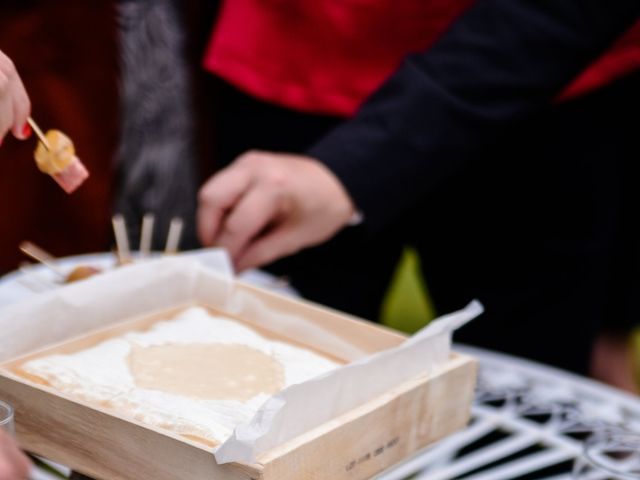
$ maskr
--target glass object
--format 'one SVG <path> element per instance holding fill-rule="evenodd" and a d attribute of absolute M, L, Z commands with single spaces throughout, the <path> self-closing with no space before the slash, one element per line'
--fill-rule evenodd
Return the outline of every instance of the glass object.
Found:
<path fill-rule="evenodd" d="M 640 480 L 640 435 L 626 432 L 608 432 L 597 434 L 585 442 L 583 454 L 575 462 L 573 472 L 573 480 Z"/>
<path fill-rule="evenodd" d="M 12 406 L 5 402 L 0 401 L 0 429 L 1 429 L 13 436 L 15 433 L 14 416 L 14 412 Z"/>

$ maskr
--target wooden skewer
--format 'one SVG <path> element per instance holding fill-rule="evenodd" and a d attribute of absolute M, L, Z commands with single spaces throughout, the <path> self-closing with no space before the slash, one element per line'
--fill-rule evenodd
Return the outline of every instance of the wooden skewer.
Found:
<path fill-rule="evenodd" d="M 155 218 L 153 214 L 145 214 L 143 218 L 141 235 L 140 240 L 140 255 L 142 258 L 146 257 L 150 254 L 153 234 L 154 222 Z"/>
<path fill-rule="evenodd" d="M 42 131 L 36 123 L 31 117 L 29 117 L 28 122 L 31 127 L 36 134 L 40 141 L 48 151 L 51 151 L 51 147 Z"/>
<path fill-rule="evenodd" d="M 121 214 L 113 215 L 112 222 L 116 241 L 119 264 L 129 263 L 131 259 L 128 235 L 124 218 Z"/>
<path fill-rule="evenodd" d="M 164 254 L 173 254 L 177 253 L 182 232 L 184 223 L 182 219 L 178 217 L 174 217 L 171 221 L 168 235 L 165 247 Z"/>
<path fill-rule="evenodd" d="M 55 264 L 55 258 L 49 253 L 29 241 L 24 241 L 19 246 L 20 250 L 25 254 L 31 258 L 44 265 L 62 277 L 66 277 L 65 272 Z"/>

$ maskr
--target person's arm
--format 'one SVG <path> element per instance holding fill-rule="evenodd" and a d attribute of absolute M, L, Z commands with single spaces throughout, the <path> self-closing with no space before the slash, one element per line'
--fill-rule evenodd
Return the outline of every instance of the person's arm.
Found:
<path fill-rule="evenodd" d="M 479 0 L 477 4 L 460 18 L 434 47 L 424 53 L 408 57 L 401 67 L 363 107 L 355 117 L 323 139 L 308 152 L 311 157 L 318 159 L 335 173 L 363 213 L 368 225 L 382 225 L 467 162 L 472 162 L 479 147 L 496 140 L 506 126 L 548 104 L 588 65 L 601 54 L 639 18 L 640 2 L 632 0 Z"/>
<path fill-rule="evenodd" d="M 508 125 L 550 103 L 572 79 L 629 28 L 638 17 L 640 4 L 637 0 L 481 0 L 457 21 L 435 46 L 423 53 L 408 57 L 401 67 L 363 107 L 359 113 L 320 141 L 304 156 L 257 152 L 250 152 L 206 183 L 201 191 L 198 218 L 199 235 L 204 245 L 215 244 L 229 248 L 239 269 L 262 265 L 328 239 L 348 223 L 356 207 L 364 213 L 365 224 L 374 229 L 383 226 L 454 172 L 474 160 L 474 153 L 483 145 L 495 141 Z"/>
<path fill-rule="evenodd" d="M 11 59 L 0 50 L 0 146 L 9 130 L 11 130 L 14 136 L 19 139 L 25 139 L 29 137 L 31 133 L 27 120 L 30 114 L 31 107 L 28 95 Z"/>

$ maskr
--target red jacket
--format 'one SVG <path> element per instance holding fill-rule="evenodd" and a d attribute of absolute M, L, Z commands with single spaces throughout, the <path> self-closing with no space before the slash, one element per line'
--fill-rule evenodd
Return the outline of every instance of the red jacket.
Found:
<path fill-rule="evenodd" d="M 223 4 L 204 62 L 205 68 L 249 94 L 275 104 L 306 112 L 348 116 L 354 113 L 366 97 L 379 87 L 407 54 L 424 50 L 434 43 L 453 21 L 473 4 L 474 0 L 226 0 Z M 560 98 L 570 98 L 596 89 L 640 67 L 640 23 L 638 23 L 605 54 L 568 85 Z"/>

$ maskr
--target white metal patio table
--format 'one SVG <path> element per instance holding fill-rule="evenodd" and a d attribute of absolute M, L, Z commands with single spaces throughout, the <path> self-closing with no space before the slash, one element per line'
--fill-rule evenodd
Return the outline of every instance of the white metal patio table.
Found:
<path fill-rule="evenodd" d="M 625 393 L 589 379 L 533 362 L 481 349 L 458 345 L 455 349 L 474 356 L 480 360 L 479 380 L 470 425 L 464 430 L 444 440 L 379 476 L 379 480 L 399 480 L 408 478 L 427 480 L 570 480 L 573 461 L 582 453 L 583 442 L 593 434 L 608 429 L 622 429 L 640 433 L 640 397 Z"/>

